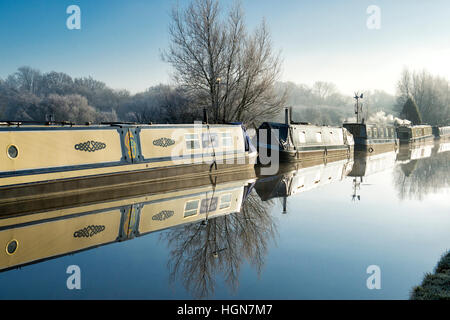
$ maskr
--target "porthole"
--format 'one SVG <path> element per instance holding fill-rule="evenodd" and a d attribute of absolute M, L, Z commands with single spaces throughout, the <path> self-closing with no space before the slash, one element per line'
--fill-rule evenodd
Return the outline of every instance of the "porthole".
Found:
<path fill-rule="evenodd" d="M 17 158 L 19 153 L 18 148 L 14 145 L 10 145 L 9 147 L 8 145 L 7 153 L 10 158 L 13 159 Z"/>
<path fill-rule="evenodd" d="M 17 240 L 13 239 L 12 240 L 8 242 L 5 249 L 6 249 L 6 253 L 9 255 L 11 255 L 15 254 L 19 245 Z"/>

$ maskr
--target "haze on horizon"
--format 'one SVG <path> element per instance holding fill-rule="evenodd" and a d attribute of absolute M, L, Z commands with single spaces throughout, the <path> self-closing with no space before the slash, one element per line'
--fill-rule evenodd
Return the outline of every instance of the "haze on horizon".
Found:
<path fill-rule="evenodd" d="M 283 61 L 283 74 L 279 80 L 311 85 L 316 81 L 333 82 L 343 94 L 350 94 L 358 90 L 379 89 L 395 95 L 397 80 L 405 67 L 415 70 L 425 69 L 434 74 L 450 79 L 450 39 L 448 35 L 450 28 L 450 2 L 441 0 L 431 2 L 417 1 L 362 1 L 350 0 L 337 3 L 329 1 L 314 2 L 289 0 L 278 2 L 271 0 L 243 0 L 242 4 L 247 18 L 247 24 L 250 30 L 265 17 L 272 36 L 274 49 L 280 50 Z M 146 1 L 142 0 L 124 1 L 50 0 L 43 3 L 21 1 L 0 1 L 0 38 L 2 42 L 0 53 L 0 78 L 4 78 L 21 66 L 27 65 L 45 72 L 54 71 L 64 72 L 74 77 L 91 76 L 116 89 L 126 89 L 133 93 L 143 91 L 152 85 L 171 82 L 171 67 L 161 60 L 161 52 L 168 47 L 169 12 L 176 1 Z M 81 30 L 69 30 L 66 26 L 66 8 L 74 3 L 81 8 Z M 380 8 L 380 29 L 370 29 L 366 26 L 369 15 L 366 9 L 373 4 Z M 184 6 L 190 1 L 180 0 L 180 5 Z M 226 7 L 230 2 L 222 1 Z"/>

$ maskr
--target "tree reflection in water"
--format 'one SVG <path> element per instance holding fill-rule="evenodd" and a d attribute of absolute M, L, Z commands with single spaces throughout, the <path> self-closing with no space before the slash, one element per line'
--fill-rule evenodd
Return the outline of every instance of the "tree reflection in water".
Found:
<path fill-rule="evenodd" d="M 449 187 L 450 178 L 449 175 L 449 168 L 450 152 L 445 152 L 441 153 L 438 153 L 427 158 L 412 160 L 407 163 L 398 165 L 394 171 L 394 182 L 400 199 L 414 199 L 421 200 L 428 194 L 433 193 L 437 193 L 440 189 Z"/>
<path fill-rule="evenodd" d="M 166 241 L 170 251 L 168 266 L 170 273 L 170 284 L 180 281 L 188 292 L 197 299 L 206 298 L 213 295 L 216 281 L 216 275 L 221 272 L 225 282 L 233 294 L 237 291 L 239 284 L 239 274 L 242 263 L 246 261 L 255 268 L 259 277 L 264 265 L 269 246 L 274 241 L 277 234 L 276 224 L 268 209 L 274 204 L 270 201 L 262 202 L 258 196 L 253 190 L 244 202 L 240 212 L 213 218 L 203 223 L 194 223 L 173 228 L 161 234 L 161 240 Z"/>

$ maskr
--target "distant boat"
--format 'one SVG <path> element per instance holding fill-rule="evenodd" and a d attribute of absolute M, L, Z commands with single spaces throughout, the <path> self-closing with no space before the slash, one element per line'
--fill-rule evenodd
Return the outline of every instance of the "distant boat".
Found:
<path fill-rule="evenodd" d="M 244 127 L 239 124 L 218 125 L 198 124 L 139 125 L 118 123 L 97 125 L 46 124 L 26 124 L 19 122 L 0 122 L 0 163 L 0 190 L 18 187 L 27 187 L 31 184 L 37 185 L 45 191 L 52 190 L 59 192 L 80 188 L 96 188 L 118 184 L 151 180 L 158 180 L 186 175 L 200 175 L 212 172 L 227 172 L 244 168 L 253 168 L 257 155 L 256 150 L 251 144 Z"/>
<path fill-rule="evenodd" d="M 449 139 L 450 137 L 450 126 L 439 127 L 437 126 L 433 126 L 432 128 L 433 134 L 435 137 L 435 139 Z"/>
<path fill-rule="evenodd" d="M 434 139 L 433 130 L 430 125 L 408 125 L 406 126 L 405 125 L 397 127 L 397 134 L 401 144 L 405 144 L 412 143 L 416 142 L 429 141 Z"/>
<path fill-rule="evenodd" d="M 307 123 L 297 123 L 290 121 L 289 111 L 287 109 L 285 123 L 265 122 L 259 127 L 257 134 L 257 143 L 260 160 L 263 165 L 266 161 L 265 156 L 272 157 L 274 152 L 279 153 L 279 162 L 286 162 L 308 160 L 316 158 L 321 159 L 332 157 L 353 156 L 354 139 L 348 130 L 342 127 L 320 126 Z"/>
<path fill-rule="evenodd" d="M 352 134 L 355 141 L 355 151 L 360 151 L 372 153 L 380 153 L 394 151 L 397 147 L 399 143 L 397 136 L 395 126 L 385 125 L 383 126 L 375 124 L 357 123 L 344 123 L 343 126 Z"/>

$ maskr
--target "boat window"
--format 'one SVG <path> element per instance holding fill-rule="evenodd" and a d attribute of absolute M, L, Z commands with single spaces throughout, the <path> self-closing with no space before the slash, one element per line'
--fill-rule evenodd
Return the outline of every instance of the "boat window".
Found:
<path fill-rule="evenodd" d="M 222 209 L 229 208 L 231 204 L 231 194 L 225 194 L 227 195 L 223 195 L 220 199 L 220 205 L 219 209 Z"/>
<path fill-rule="evenodd" d="M 199 149 L 200 147 L 199 139 L 197 134 L 187 134 L 185 135 L 186 147 L 188 149 Z"/>
<path fill-rule="evenodd" d="M 214 147 L 214 148 L 219 146 L 219 142 L 218 135 L 217 133 L 210 133 L 206 132 L 208 133 L 202 133 L 202 147 L 205 148 L 210 148 Z"/>
<path fill-rule="evenodd" d="M 367 137 L 370 138 L 372 137 L 372 129 L 371 128 L 367 128 Z"/>
<path fill-rule="evenodd" d="M 233 143 L 231 133 L 227 132 L 228 133 L 222 133 L 222 144 L 224 147 L 228 147 L 233 145 Z"/>
<path fill-rule="evenodd" d="M 12 159 L 17 158 L 18 154 L 18 150 L 16 146 L 12 145 L 11 144 L 8 148 L 7 152 L 9 157 Z"/>
<path fill-rule="evenodd" d="M 323 142 L 322 141 L 322 136 L 321 132 L 317 132 L 316 135 L 316 141 L 319 143 Z"/>
<path fill-rule="evenodd" d="M 203 199 L 201 203 L 200 210 L 200 214 L 203 214 L 208 212 L 212 212 L 216 210 L 217 209 L 218 199 L 217 197 L 212 197 L 214 198 Z"/>
<path fill-rule="evenodd" d="M 300 131 L 298 134 L 299 142 L 302 143 L 306 143 L 306 135 L 305 131 Z"/>
<path fill-rule="evenodd" d="M 378 137 L 378 132 L 377 128 L 373 128 L 373 136 L 374 138 Z"/>
<path fill-rule="evenodd" d="M 184 213 L 184 217 L 188 217 L 196 215 L 198 210 L 199 204 L 199 200 L 195 200 L 191 201 L 188 201 L 186 204 Z"/>

